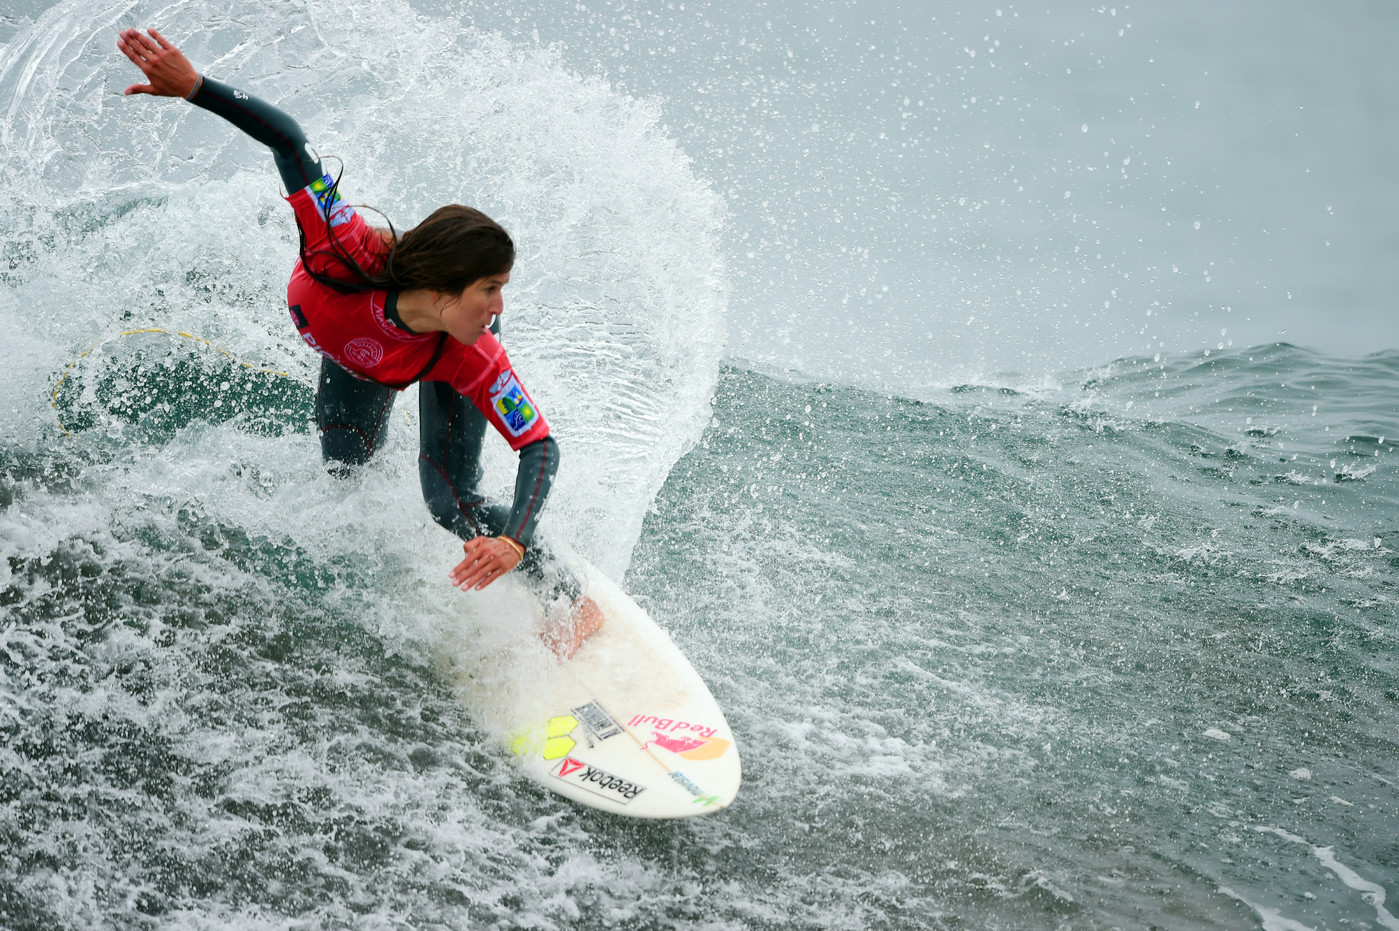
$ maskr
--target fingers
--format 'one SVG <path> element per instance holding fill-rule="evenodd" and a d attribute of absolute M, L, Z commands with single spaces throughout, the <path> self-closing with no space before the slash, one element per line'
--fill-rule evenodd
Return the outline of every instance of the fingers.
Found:
<path fill-rule="evenodd" d="M 178 49 L 157 31 L 153 29 L 148 30 L 148 36 L 135 29 L 126 29 L 119 32 L 118 47 L 127 57 L 144 70 L 146 64 L 152 64 L 164 54 L 172 53 L 179 54 Z"/>
<path fill-rule="evenodd" d="M 117 45 L 119 50 L 130 60 L 139 67 L 143 67 L 144 58 L 137 49 L 135 45 L 129 42 L 124 37 L 119 39 Z"/>
<path fill-rule="evenodd" d="M 513 569 L 521 558 L 514 549 L 497 538 L 479 537 L 468 541 L 463 546 L 465 557 L 448 575 L 453 585 L 463 590 L 480 590 Z"/>
<path fill-rule="evenodd" d="M 126 95 L 143 94 L 174 97 L 190 95 L 199 85 L 199 75 L 182 52 L 155 29 L 150 29 L 147 36 L 134 28 L 120 31 L 117 48 L 144 73 L 148 83 L 132 85 L 126 89 Z"/>
<path fill-rule="evenodd" d="M 494 558 L 489 558 L 484 560 L 467 560 L 460 564 L 454 571 L 452 579 L 454 585 L 464 591 L 483 589 L 507 572 L 501 560 Z"/>
<path fill-rule="evenodd" d="M 139 64 L 149 53 L 159 47 L 151 43 L 139 31 L 132 29 L 122 30 L 119 35 L 118 46 L 128 57 Z"/>

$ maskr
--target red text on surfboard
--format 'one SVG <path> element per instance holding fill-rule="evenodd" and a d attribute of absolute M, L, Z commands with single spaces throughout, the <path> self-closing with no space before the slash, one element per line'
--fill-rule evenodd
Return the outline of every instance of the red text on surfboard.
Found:
<path fill-rule="evenodd" d="M 648 725 L 657 733 L 684 731 L 697 732 L 702 738 L 712 738 L 717 732 L 715 728 L 703 725 L 653 716 L 636 715 L 628 722 L 628 726 L 633 727 Z"/>
<path fill-rule="evenodd" d="M 653 737 L 643 745 L 643 749 L 659 747 L 692 761 L 702 761 L 716 759 L 722 756 L 730 746 L 729 740 L 715 736 L 718 729 L 708 726 L 654 716 L 636 715 L 629 722 L 630 728 L 649 724 Z"/>

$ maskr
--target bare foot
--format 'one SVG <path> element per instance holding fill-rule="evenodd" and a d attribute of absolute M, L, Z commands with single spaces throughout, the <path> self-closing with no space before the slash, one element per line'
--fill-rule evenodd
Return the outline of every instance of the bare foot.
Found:
<path fill-rule="evenodd" d="M 595 602 L 584 595 L 574 603 L 568 616 L 550 625 L 540 636 L 545 645 L 561 660 L 571 659 L 586 640 L 604 625 L 604 616 Z"/>

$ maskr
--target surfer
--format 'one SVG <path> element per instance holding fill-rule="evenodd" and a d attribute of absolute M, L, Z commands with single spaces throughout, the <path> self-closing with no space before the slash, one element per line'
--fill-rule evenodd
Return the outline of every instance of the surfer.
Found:
<path fill-rule="evenodd" d="M 322 355 L 316 410 L 323 457 L 336 473 L 366 462 L 380 446 L 395 396 L 410 384 L 419 383 L 420 443 L 419 470 L 424 498 L 435 520 L 464 540 L 464 558 L 448 575 L 461 590 L 481 589 L 518 567 L 549 604 L 565 597 L 570 611 L 541 635 L 553 652 L 567 659 L 602 623 L 602 614 L 575 577 L 534 538 L 535 527 L 558 465 L 558 447 L 544 417 L 513 369 L 499 341 L 503 289 L 509 282 L 516 250 L 508 233 L 483 213 L 460 205 L 446 205 L 404 233 L 372 227 L 339 196 L 339 177 L 331 178 L 295 120 L 269 103 L 202 75 L 157 29 L 121 31 L 116 46 L 144 73 L 147 83 L 129 85 L 124 94 L 180 97 L 221 117 L 271 149 L 297 221 L 302 245 L 288 288 L 288 310 L 301 337 Z M 482 474 L 479 458 L 488 422 L 520 454 L 512 507 L 489 503 L 476 489 Z"/>

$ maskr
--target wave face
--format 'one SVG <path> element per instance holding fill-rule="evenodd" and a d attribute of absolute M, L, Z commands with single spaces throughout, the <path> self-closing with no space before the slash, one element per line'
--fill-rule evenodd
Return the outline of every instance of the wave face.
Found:
<path fill-rule="evenodd" d="M 199 929 L 448 927 L 655 928 L 1393 927 L 1399 650 L 1395 627 L 1399 354 L 1343 358 L 1285 344 L 1120 360 L 1084 372 L 871 390 L 722 365 L 725 304 L 721 205 L 659 125 L 655 108 L 568 73 L 551 54 L 389 2 L 366 9 L 266 2 L 228 8 L 71 2 L 48 9 L 0 49 L 0 319 L 9 334 L 0 425 L 0 926 Z M 523 248 L 505 316 L 506 345 L 564 442 L 566 462 L 545 530 L 621 578 L 706 675 L 738 734 L 748 780 L 734 808 L 692 824 L 635 824 L 578 809 L 521 780 L 488 731 L 460 705 L 438 662 L 473 602 L 443 584 L 457 544 L 430 522 L 417 493 L 412 397 L 402 399 L 381 461 L 346 482 L 325 474 L 311 424 L 314 360 L 289 327 L 280 298 L 297 240 L 266 155 L 211 117 L 170 102 L 118 98 L 132 71 L 111 49 L 115 29 L 138 21 L 164 24 L 212 72 L 296 111 L 323 152 L 344 160 L 346 193 L 406 225 L 447 199 L 474 203 L 504 221 Z M 511 458 L 498 447 L 486 464 L 497 489 L 509 487 Z"/>
<path fill-rule="evenodd" d="M 659 125 L 656 108 L 567 73 L 549 53 L 513 45 L 448 18 L 420 18 L 403 3 L 365 13 L 319 5 L 252 4 L 222 18 L 191 2 L 148 10 L 90 2 L 55 6 L 9 45 L 0 61 L 0 92 L 11 101 L 3 132 L 0 221 L 8 258 L 0 307 L 11 332 L 26 332 L 9 393 L 25 402 L 4 414 L 10 434 L 49 437 L 54 419 L 37 387 L 94 343 L 133 328 L 157 327 L 194 334 L 239 356 L 309 384 L 315 363 L 287 324 L 281 298 L 296 249 L 296 231 L 267 152 L 209 114 L 176 102 L 118 96 L 139 75 L 114 49 L 114 32 L 144 15 L 189 38 L 185 52 L 213 74 L 293 111 L 330 165 L 344 164 L 342 187 L 351 202 L 370 204 L 404 229 L 445 201 L 476 204 L 511 229 L 521 249 L 503 323 L 513 362 L 542 403 L 570 462 L 550 511 L 557 533 L 614 575 L 622 574 L 646 508 L 673 463 L 702 430 L 725 339 L 723 265 L 717 246 L 723 208 Z M 507 498 L 513 481 L 512 456 L 499 450 L 487 467 Z M 400 447 L 414 444 L 411 416 L 399 418 Z M 80 368 L 101 373 L 100 359 Z"/>
<path fill-rule="evenodd" d="M 1332 927 L 1345 920 L 1387 928 L 1394 891 L 1399 626 L 1399 477 L 1395 438 L 1399 353 L 1344 360 L 1278 344 L 1247 351 L 1126 360 L 1050 382 L 961 384 L 909 398 L 730 369 L 720 381 L 714 422 L 701 444 L 676 466 L 647 525 L 628 583 L 714 676 L 752 773 L 718 860 L 752 910 L 717 908 L 710 915 L 766 927 Z"/>

